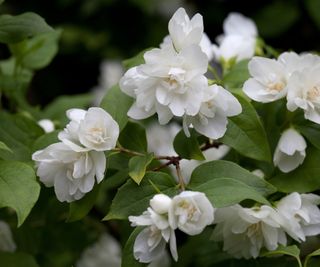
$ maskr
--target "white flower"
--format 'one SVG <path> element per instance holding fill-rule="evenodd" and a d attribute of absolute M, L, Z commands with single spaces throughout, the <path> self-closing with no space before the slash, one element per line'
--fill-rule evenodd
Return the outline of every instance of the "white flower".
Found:
<path fill-rule="evenodd" d="M 287 240 L 284 230 L 280 227 L 283 223 L 282 217 L 273 209 L 271 207 L 264 205 L 260 207 L 244 208 L 237 204 L 231 207 L 221 208 L 216 210 L 215 219 L 216 226 L 213 233 L 213 239 L 216 241 L 224 241 L 223 250 L 234 256 L 236 258 L 258 258 L 261 248 L 264 247 L 269 250 L 275 250 L 279 244 L 286 245 Z"/>
<path fill-rule="evenodd" d="M 169 242 L 170 246 L 170 250 L 173 257 L 176 262 L 178 258 L 176 244 L 176 239 L 174 231 L 170 226 L 168 221 L 167 214 L 159 214 L 155 212 L 152 208 L 148 208 L 142 215 L 138 216 L 129 216 L 129 221 L 131 221 L 133 226 L 148 226 L 140 232 L 136 238 L 134 245 L 134 257 L 140 262 L 144 263 L 148 263 L 153 261 L 158 258 L 160 254 L 162 254 L 165 249 L 166 243 Z"/>
<path fill-rule="evenodd" d="M 191 20 L 187 14 L 184 8 L 179 8 L 174 14 L 170 20 L 168 25 L 169 33 L 175 49 L 179 51 L 188 46 L 194 44 L 199 44 L 202 38 L 203 32 L 203 20 L 201 15 L 197 13 Z"/>
<path fill-rule="evenodd" d="M 106 233 L 104 233 L 99 239 L 96 243 L 85 249 L 77 263 L 75 267 L 106 267 L 104 266 L 113 267 L 121 267 L 121 249 L 119 244 L 113 237 Z"/>
<path fill-rule="evenodd" d="M 229 92 L 222 87 L 217 85 L 212 85 L 207 88 L 205 97 L 198 114 L 194 116 L 184 116 L 184 129 L 187 135 L 188 133 L 188 128 L 187 128 L 190 124 L 200 133 L 208 137 L 213 139 L 217 139 L 221 137 L 225 134 L 227 127 L 228 122 L 227 117 L 237 115 L 242 112 L 242 108 L 238 100 Z"/>
<path fill-rule="evenodd" d="M 293 73 L 289 81 L 288 85 L 287 106 L 288 110 L 293 111 L 299 108 L 303 109 L 305 118 L 316 123 L 320 124 L 320 64 L 316 64 L 315 66 L 303 69 L 302 71 L 297 71 Z"/>
<path fill-rule="evenodd" d="M 224 59 L 222 60 L 228 61 L 234 58 L 237 61 L 244 59 L 250 58 L 254 55 L 255 51 L 257 33 L 257 29 L 255 23 L 250 19 L 238 13 L 230 13 L 223 23 L 224 34 L 217 37 L 217 42 L 219 46 L 214 45 L 213 48 L 215 56 L 218 60 Z"/>
<path fill-rule="evenodd" d="M 117 123 L 106 111 L 101 108 L 96 107 L 92 107 L 86 111 L 79 109 L 71 109 L 67 111 L 67 117 L 71 120 L 64 131 L 59 133 L 59 139 L 68 145 L 73 147 L 73 149 L 77 151 L 83 146 L 88 149 L 92 150 L 101 151 L 109 150 L 113 149 L 116 145 L 117 140 L 119 135 L 119 127 Z"/>
<path fill-rule="evenodd" d="M 13 239 L 11 230 L 8 224 L 4 221 L 0 221 L 0 251 L 13 252 L 16 250 L 16 245 Z"/>
<path fill-rule="evenodd" d="M 54 131 L 55 129 L 54 123 L 51 120 L 47 119 L 43 119 L 38 121 L 39 126 L 46 132 L 44 133 L 49 133 Z"/>
<path fill-rule="evenodd" d="M 305 236 L 314 236 L 320 234 L 320 211 L 317 205 L 320 205 L 320 196 L 313 194 L 299 194 L 295 192 L 283 198 L 278 202 L 276 206 L 278 211 L 285 219 L 285 223 L 283 226 L 284 228 L 291 237 L 300 242 L 305 240 Z"/>
<path fill-rule="evenodd" d="M 79 151 L 75 151 L 64 143 L 61 142 L 53 144 L 42 150 L 36 152 L 32 155 L 32 159 L 37 162 L 37 174 L 42 182 L 48 187 L 54 186 L 55 192 L 59 201 L 64 201 L 71 202 L 80 199 L 88 192 L 92 190 L 96 177 L 97 183 L 100 183 L 104 177 L 104 173 L 106 168 L 106 159 L 104 153 L 105 152 L 89 151 L 85 149 Z"/>
<path fill-rule="evenodd" d="M 170 226 L 174 229 L 178 228 L 182 231 L 190 235 L 195 235 L 201 233 L 207 225 L 209 225 L 213 222 L 214 216 L 214 209 L 212 205 L 204 193 L 199 192 L 187 191 L 183 191 L 172 199 L 172 204 L 170 208 L 168 213 Z"/>
<path fill-rule="evenodd" d="M 136 120 L 144 119 L 151 116 L 157 112 L 160 124 L 166 124 L 174 115 L 180 117 L 185 114 L 195 116 L 199 111 L 203 97 L 203 91 L 207 86 L 207 80 L 204 75 L 207 70 L 208 60 L 206 56 L 197 45 L 191 45 L 176 53 L 170 46 L 160 49 L 153 49 L 144 54 L 145 64 L 129 69 L 125 74 L 120 81 L 120 87 L 123 92 L 135 98 L 135 102 L 128 112 L 128 116 Z"/>
<path fill-rule="evenodd" d="M 286 67 L 278 61 L 274 59 L 270 59 L 261 57 L 255 57 L 251 59 L 248 65 L 249 73 L 253 78 L 248 79 L 244 84 L 243 89 L 244 93 L 250 98 L 254 100 L 259 102 L 266 103 L 270 102 L 286 97 L 287 91 L 288 73 Z"/>
<path fill-rule="evenodd" d="M 283 132 L 278 142 L 278 144 L 275 150 L 273 160 L 275 166 L 278 166 L 281 171 L 286 173 L 293 170 L 303 163 L 306 154 L 305 150 L 307 146 L 306 142 L 302 135 L 292 128 L 290 128 Z"/>

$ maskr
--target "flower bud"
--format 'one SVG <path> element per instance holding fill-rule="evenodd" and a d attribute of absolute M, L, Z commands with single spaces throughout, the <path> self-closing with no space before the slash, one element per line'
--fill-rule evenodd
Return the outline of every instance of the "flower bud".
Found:
<path fill-rule="evenodd" d="M 150 201 L 150 205 L 151 207 L 156 213 L 161 214 L 167 213 L 171 204 L 172 201 L 171 198 L 166 195 L 162 194 L 156 194 Z"/>

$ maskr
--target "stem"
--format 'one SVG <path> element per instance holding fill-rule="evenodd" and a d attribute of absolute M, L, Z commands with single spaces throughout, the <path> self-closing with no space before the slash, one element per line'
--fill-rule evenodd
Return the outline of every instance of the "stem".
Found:
<path fill-rule="evenodd" d="M 145 156 L 145 154 L 138 152 L 127 149 L 120 146 L 115 148 L 114 147 L 113 151 L 122 152 L 132 155 L 137 156 Z"/>
<path fill-rule="evenodd" d="M 208 65 L 208 69 L 213 75 L 216 81 L 220 84 L 221 82 L 221 78 L 218 74 L 215 68 L 214 68 L 210 65 Z"/>
<path fill-rule="evenodd" d="M 185 186 L 184 179 L 183 179 L 181 171 L 179 162 L 175 164 L 177 174 L 179 181 L 180 186 L 182 191 L 186 190 L 185 189 Z"/>

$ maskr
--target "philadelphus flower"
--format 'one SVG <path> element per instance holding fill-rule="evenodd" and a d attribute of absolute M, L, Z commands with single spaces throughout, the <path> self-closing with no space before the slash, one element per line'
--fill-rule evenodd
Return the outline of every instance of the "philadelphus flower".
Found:
<path fill-rule="evenodd" d="M 237 204 L 233 206 L 224 208 L 217 209 L 215 215 L 215 223 L 217 223 L 213 233 L 213 239 L 217 241 L 224 241 L 223 250 L 231 254 L 236 258 L 246 258 L 246 259 L 258 257 L 262 246 L 269 250 L 275 250 L 279 244 L 286 245 L 287 241 L 285 233 L 281 227 L 283 223 L 282 217 L 271 207 L 264 205 L 260 207 L 244 208 Z"/>
<path fill-rule="evenodd" d="M 213 139 L 217 139 L 221 137 L 225 134 L 227 127 L 228 122 L 227 117 L 236 115 L 241 114 L 242 108 L 238 100 L 229 92 L 222 87 L 217 85 L 212 85 L 207 88 L 206 92 L 205 100 L 201 105 L 199 113 L 195 116 L 184 116 L 184 125 L 185 133 L 187 130 L 187 126 L 191 124 L 198 132 L 208 137 Z"/>
<path fill-rule="evenodd" d="M 110 150 L 115 147 L 119 132 L 119 126 L 106 111 L 100 108 L 91 108 L 87 111 L 79 109 L 72 109 L 67 111 L 67 117 L 71 120 L 64 130 L 58 136 L 61 142 L 53 144 L 42 150 L 37 151 L 32 155 L 32 159 L 36 162 L 37 168 L 37 174 L 42 182 L 49 187 L 54 187 L 58 200 L 70 202 L 80 199 L 88 192 L 92 190 L 96 179 L 99 184 L 104 177 L 106 166 L 106 159 L 104 153 L 105 150 Z"/>
<path fill-rule="evenodd" d="M 16 250 L 16 245 L 13 239 L 11 230 L 9 226 L 6 222 L 2 221 L 0 221 L 0 251 L 13 252 Z"/>
<path fill-rule="evenodd" d="M 161 194 L 155 196 L 150 202 L 152 209 L 150 206 L 141 216 L 129 216 L 129 221 L 132 222 L 131 226 L 148 226 L 140 232 L 136 238 L 134 245 L 134 256 L 139 262 L 146 263 L 152 262 L 154 260 L 159 257 L 159 254 L 162 254 L 165 249 L 166 242 L 170 242 L 170 250 L 173 257 L 177 262 L 178 257 L 177 253 L 175 232 L 170 226 L 168 221 L 167 214 L 168 210 L 171 200 L 168 196 Z M 162 213 L 157 213 L 153 208 L 154 208 Z M 164 203 L 160 202 L 164 199 Z"/>
<path fill-rule="evenodd" d="M 286 173 L 291 171 L 298 167 L 298 166 L 302 164 L 305 158 L 306 154 L 305 150 L 307 146 L 306 142 L 302 135 L 293 128 L 290 128 L 285 131 L 282 134 L 279 141 L 274 154 L 273 161 L 275 166 L 278 166 L 281 171 Z"/>
<path fill-rule="evenodd" d="M 216 59 L 221 60 L 228 61 L 232 59 L 236 59 L 236 61 L 253 57 L 255 52 L 256 40 L 258 34 L 256 26 L 254 22 L 250 19 L 238 13 L 230 13 L 223 23 L 224 34 L 217 37 L 217 42 L 220 46 L 213 45 L 214 55 Z"/>
<path fill-rule="evenodd" d="M 153 49 L 144 54 L 145 64 L 129 69 L 120 81 L 120 87 L 123 92 L 135 98 L 136 100 L 128 112 L 128 116 L 134 119 L 140 120 L 151 116 L 157 112 L 160 124 L 166 124 L 174 115 L 180 117 L 185 114 L 190 115 L 196 115 L 199 111 L 203 96 L 203 91 L 207 86 L 207 80 L 204 75 L 207 70 L 208 60 L 206 56 L 197 45 L 192 45 L 182 49 L 179 53 L 176 53 L 172 47 L 166 47 L 162 49 Z"/>
<path fill-rule="evenodd" d="M 172 203 L 168 213 L 170 226 L 174 229 L 178 228 L 182 231 L 190 235 L 194 235 L 198 234 L 202 232 L 206 226 L 212 224 L 214 217 L 214 209 L 211 204 L 207 197 L 201 192 L 184 191 L 172 199 Z"/>
<path fill-rule="evenodd" d="M 320 205 L 320 196 L 313 194 L 299 194 L 295 192 L 283 198 L 277 203 L 276 207 L 278 211 L 285 219 L 284 228 L 289 235 L 299 242 L 304 241 L 306 236 L 314 236 L 320 234 L 320 211 L 317 205 Z"/>
<path fill-rule="evenodd" d="M 104 266 L 113 267 L 121 267 L 121 248 L 119 244 L 113 237 L 106 233 L 104 233 L 99 239 L 96 243 L 86 249 L 82 254 L 75 267 L 106 267 Z"/>

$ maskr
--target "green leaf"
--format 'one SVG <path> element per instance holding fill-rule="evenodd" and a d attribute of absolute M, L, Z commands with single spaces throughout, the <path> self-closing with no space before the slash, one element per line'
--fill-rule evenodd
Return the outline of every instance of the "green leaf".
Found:
<path fill-rule="evenodd" d="M 61 31 L 52 31 L 35 36 L 32 38 L 24 40 L 21 42 L 10 45 L 10 49 L 12 53 L 16 58 L 17 64 L 26 68 L 33 69 L 40 69 L 48 65 L 56 54 L 58 50 L 58 40 L 60 36 Z"/>
<path fill-rule="evenodd" d="M 205 193 L 208 198 L 211 202 L 213 206 L 218 208 L 233 205 L 242 201 L 246 199 L 251 199 L 264 204 L 270 205 L 270 203 L 262 196 L 260 192 L 242 182 L 236 180 L 232 178 L 219 178 L 210 180 L 200 185 L 193 187 L 188 186 L 193 190 Z"/>
<path fill-rule="evenodd" d="M 223 83 L 229 88 L 242 88 L 243 85 L 246 80 L 250 77 L 248 69 L 248 64 L 249 60 L 244 60 L 240 61 L 236 64 L 232 66 L 230 70 L 226 74 L 223 79 Z"/>
<path fill-rule="evenodd" d="M 153 158 L 153 154 L 147 154 L 143 156 L 135 156 L 130 159 L 129 164 L 129 176 L 139 185 L 143 178 L 145 174 L 147 166 L 152 162 Z"/>
<path fill-rule="evenodd" d="M 320 249 L 318 249 L 314 251 L 306 256 L 305 261 L 303 266 L 306 267 L 308 266 L 308 263 L 311 257 L 320 256 Z"/>
<path fill-rule="evenodd" d="M 141 263 L 137 261 L 134 257 L 133 252 L 134 243 L 138 235 L 143 229 L 143 227 L 136 227 L 132 232 L 126 243 L 124 248 L 123 251 L 121 263 L 121 267 L 140 267 L 147 266 L 147 264 Z"/>
<path fill-rule="evenodd" d="M 319 29 L 320 29 L 320 15 L 318 11 L 319 9 L 320 11 L 320 2 L 317 0 L 305 0 L 304 2 L 306 6 L 308 13 L 309 11 L 310 16 L 313 20 Z"/>
<path fill-rule="evenodd" d="M 0 252 L 0 260 L 1 266 L 8 267 L 39 267 L 34 258 L 30 255 L 26 253 L 22 252 L 17 252 L 13 253 L 7 252 Z"/>
<path fill-rule="evenodd" d="M 315 124 L 311 124 L 307 125 L 300 125 L 296 126 L 297 128 L 301 133 L 303 135 L 308 139 L 308 141 L 318 149 L 320 149 L 320 126 Z"/>
<path fill-rule="evenodd" d="M 154 48 L 147 48 L 142 51 L 135 56 L 131 58 L 127 59 L 122 62 L 125 69 L 128 69 L 145 63 L 144 58 L 144 53 Z"/>
<path fill-rule="evenodd" d="M 100 107 L 104 109 L 116 120 L 119 125 L 120 131 L 125 127 L 128 121 L 127 113 L 133 102 L 133 99 L 125 94 L 121 91 L 118 85 L 115 85 L 108 90 L 100 105 Z"/>
<path fill-rule="evenodd" d="M 93 100 L 93 95 L 89 93 L 87 94 L 72 95 L 68 96 L 68 95 L 58 97 L 48 105 L 46 107 L 43 111 L 43 118 L 48 118 L 53 120 L 57 120 L 61 122 L 63 126 L 64 125 L 68 122 L 68 120 L 66 116 L 66 112 L 68 109 L 75 108 L 87 109 L 91 104 Z"/>
<path fill-rule="evenodd" d="M 68 217 L 67 222 L 73 222 L 81 219 L 85 217 L 90 211 L 94 205 L 99 193 L 100 185 L 95 185 L 93 189 L 93 190 L 88 193 L 81 199 L 70 203 L 69 209 L 69 213 Z"/>
<path fill-rule="evenodd" d="M 279 191 L 287 193 L 296 192 L 304 193 L 305 192 L 311 192 L 320 188 L 320 181 L 319 177 L 320 169 L 320 150 L 315 148 L 311 147 L 306 150 L 306 157 L 303 164 L 296 169 L 288 173 L 282 173 L 270 179 L 269 182 L 276 186 Z"/>
<path fill-rule="evenodd" d="M 146 210 L 149 205 L 149 201 L 154 195 L 158 193 L 152 184 L 155 184 L 160 191 L 165 194 L 171 195 L 177 193 L 177 191 L 173 182 L 173 178 L 167 174 L 160 172 L 147 172 L 145 176 L 140 185 L 138 185 L 131 179 L 127 181 L 124 185 L 119 188 L 117 193 L 112 202 L 109 213 L 107 215 L 103 220 L 120 219 L 127 219 L 131 215 L 139 215 Z"/>
<path fill-rule="evenodd" d="M 18 42 L 30 37 L 40 34 L 52 31 L 54 30 L 47 24 L 43 18 L 36 14 L 31 12 L 30 12 L 15 16 L 7 15 L 0 15 L 0 42 L 5 43 L 11 43 Z"/>
<path fill-rule="evenodd" d="M 13 152 L 5 143 L 0 141 L 0 150 L 5 150 L 11 153 L 13 153 Z"/>
<path fill-rule="evenodd" d="M 275 37 L 280 35 L 289 29 L 298 20 L 299 16 L 299 6 L 296 5 L 295 2 L 283 1 L 274 1 L 255 13 L 255 21 L 259 30 L 259 34 L 265 38 L 268 37 Z"/>
<path fill-rule="evenodd" d="M 48 146 L 54 143 L 60 142 L 59 141 L 58 136 L 58 132 L 59 134 L 60 130 L 55 130 L 55 131 L 48 133 L 45 134 L 40 136 L 40 137 L 35 140 L 32 146 L 32 151 L 35 152 L 35 151 L 43 149 Z"/>
<path fill-rule="evenodd" d="M 180 131 L 176 136 L 173 143 L 176 153 L 183 158 L 186 159 L 205 160 L 205 158 L 200 148 L 200 145 L 197 138 L 198 135 L 194 129 L 190 129 L 190 137 L 186 136 L 183 130 Z"/>
<path fill-rule="evenodd" d="M 223 207 L 235 204 L 247 199 L 251 199 L 261 203 L 270 204 L 263 196 L 270 194 L 276 191 L 273 187 L 264 180 L 256 176 L 239 166 L 229 161 L 213 161 L 201 165 L 193 171 L 188 188 L 197 191 L 204 192 L 215 207 Z"/>
<path fill-rule="evenodd" d="M 25 116 L 20 114 L 12 115 L 2 111 L 0 114 L 0 140 L 10 147 L 13 153 L 4 150 L 0 150 L 0 157 L 7 160 L 31 161 L 31 148 L 34 141 L 36 139 L 44 133 L 43 129 L 33 120 Z"/>
<path fill-rule="evenodd" d="M 286 255 L 294 257 L 297 260 L 299 267 L 303 267 L 302 266 L 300 259 L 300 252 L 299 248 L 295 245 L 290 246 L 286 247 L 280 245 L 276 250 L 264 252 L 259 256 L 266 257 L 267 257 L 279 255 Z"/>
<path fill-rule="evenodd" d="M 147 152 L 147 143 L 146 132 L 144 127 L 136 123 L 133 123 L 129 122 L 120 134 L 119 139 L 118 139 L 120 143 L 124 148 L 135 151 L 143 153 Z"/>
<path fill-rule="evenodd" d="M 243 155 L 250 158 L 258 160 L 270 162 L 271 160 L 271 154 L 266 133 L 261 121 L 256 111 L 252 105 L 244 98 L 238 95 L 236 95 L 242 107 L 242 112 L 239 116 L 230 117 L 228 121 L 227 130 L 225 135 L 222 139 L 222 142 L 230 146 Z"/>
<path fill-rule="evenodd" d="M 33 169 L 29 166 L 25 164 L 20 162 L 8 161 L 0 161 L 0 207 L 11 207 L 16 211 L 18 219 L 18 227 L 22 224 L 30 212 L 32 208 L 35 204 L 39 196 L 40 190 L 40 186 L 36 180 L 36 176 Z"/>

